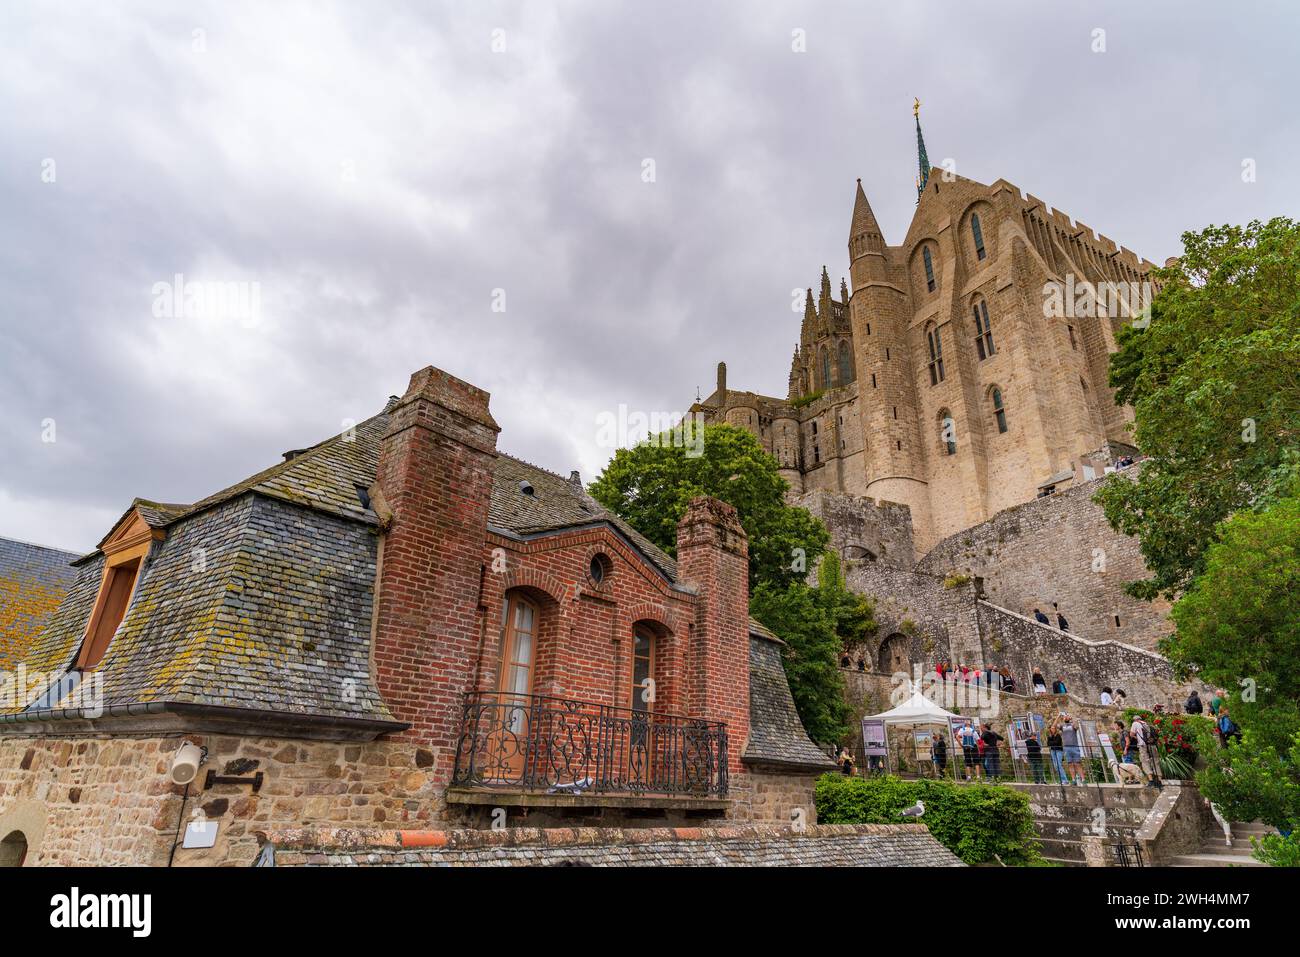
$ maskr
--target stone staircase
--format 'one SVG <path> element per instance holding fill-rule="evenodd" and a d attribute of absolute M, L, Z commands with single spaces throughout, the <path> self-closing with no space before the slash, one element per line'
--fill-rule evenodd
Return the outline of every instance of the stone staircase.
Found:
<path fill-rule="evenodd" d="M 1103 826 L 1107 839 L 1131 842 L 1160 794 L 1155 788 L 1109 785 L 1076 787 L 1045 784 L 1007 784 L 1027 794 L 1045 860 L 1067 866 L 1085 866 L 1083 837 L 1090 834 L 1100 834 Z"/>
<path fill-rule="evenodd" d="M 1231 845 L 1227 843 L 1221 827 L 1213 821 L 1206 832 L 1201 848 L 1197 852 L 1172 858 L 1169 862 L 1170 866 L 1193 867 L 1264 867 L 1268 866 L 1251 856 L 1252 847 L 1250 839 L 1275 832 L 1272 828 L 1260 823 L 1231 823 L 1232 838 Z"/>

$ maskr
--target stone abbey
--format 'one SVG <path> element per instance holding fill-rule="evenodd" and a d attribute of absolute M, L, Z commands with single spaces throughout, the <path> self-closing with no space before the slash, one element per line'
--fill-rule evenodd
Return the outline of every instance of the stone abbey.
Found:
<path fill-rule="evenodd" d="M 750 429 L 778 461 L 795 496 L 817 491 L 847 493 L 909 507 L 918 557 L 946 537 L 985 521 L 1004 509 L 1100 475 L 1115 461 L 1134 453 L 1128 428 L 1133 412 L 1115 404 L 1106 369 L 1120 328 L 1133 320 L 1150 296 L 1106 295 L 1105 290 L 1150 290 L 1151 264 L 1001 178 L 987 186 L 928 163 L 917 117 L 919 168 L 917 209 L 902 244 L 888 246 L 859 179 L 848 234 L 850 282 L 841 280 L 838 299 L 824 267 L 817 295 L 810 287 L 784 399 L 728 387 L 725 364 L 719 365 L 716 391 L 692 409 L 710 421 L 723 421 Z M 1085 308 L 1073 309 L 1075 289 L 1091 289 Z"/>

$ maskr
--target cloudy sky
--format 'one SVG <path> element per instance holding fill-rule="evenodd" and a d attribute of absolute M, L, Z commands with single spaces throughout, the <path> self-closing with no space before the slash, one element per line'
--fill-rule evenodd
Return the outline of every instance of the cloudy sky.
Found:
<path fill-rule="evenodd" d="M 1183 229 L 1300 212 L 1294 96 L 1300 84 L 1300 17 L 1295 3 L 865 3 L 534 2 L 10 3 L 0 14 L 0 535 L 80 550 L 92 548 L 134 496 L 189 503 L 377 411 L 419 366 L 435 364 L 490 391 L 502 449 L 557 471 L 594 476 L 611 452 L 598 444 L 597 416 L 612 411 L 681 412 L 726 359 L 732 386 L 782 395 L 799 322 L 790 291 L 815 283 L 825 262 L 837 287 L 847 268 L 846 243 L 855 178 L 861 177 L 889 242 L 901 241 L 915 204 L 912 99 L 919 96 L 930 159 L 984 183 L 1003 177 L 1156 262 L 1178 253 Z M 161 290 L 178 274 L 207 291 L 238 282 L 257 310 L 183 308 L 169 316 Z M 1254 160 L 1255 182 L 1243 182 L 1243 161 Z"/>

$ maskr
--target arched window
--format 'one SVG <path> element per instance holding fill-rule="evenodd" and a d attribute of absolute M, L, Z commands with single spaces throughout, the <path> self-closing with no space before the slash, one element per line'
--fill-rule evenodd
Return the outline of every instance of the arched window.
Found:
<path fill-rule="evenodd" d="M 929 247 L 923 247 L 922 253 L 928 291 L 933 292 L 936 288 L 936 283 L 931 253 Z"/>
<path fill-rule="evenodd" d="M 955 423 L 948 408 L 940 409 L 939 415 L 940 437 L 941 443 L 947 455 L 954 455 L 957 450 L 955 431 Z"/>
<path fill-rule="evenodd" d="M 997 425 L 999 433 L 1006 433 L 1008 429 L 1004 407 L 1002 394 L 999 388 L 995 386 L 990 392 L 994 415 Z"/>
<path fill-rule="evenodd" d="M 936 385 L 944 380 L 945 376 L 940 335 L 938 328 L 928 324 L 925 332 L 929 357 L 928 366 L 932 385 Z"/>
<path fill-rule="evenodd" d="M 825 389 L 830 388 L 832 382 L 831 377 L 831 366 L 830 353 L 824 344 L 819 351 L 819 358 L 821 373 L 820 388 Z"/>
<path fill-rule="evenodd" d="M 977 213 L 973 213 L 971 219 L 971 227 L 977 258 L 980 262 L 986 258 L 986 254 L 980 220 Z"/>
<path fill-rule="evenodd" d="M 987 304 L 984 298 L 979 298 L 973 306 L 975 325 L 975 339 L 977 347 L 978 357 L 981 361 L 994 355 L 995 350 L 991 333 Z"/>
<path fill-rule="evenodd" d="M 635 712 L 653 711 L 655 698 L 654 675 L 654 634 L 645 626 L 637 626 L 634 630 L 634 637 L 632 649 L 632 676 L 630 692 L 630 708 Z"/>
<path fill-rule="evenodd" d="M 850 348 L 847 340 L 841 340 L 838 351 L 839 379 L 839 384 L 844 385 L 853 381 L 854 375 L 853 362 Z"/>
<path fill-rule="evenodd" d="M 23 866 L 28 850 L 28 843 L 25 834 L 21 831 L 15 830 L 7 834 L 0 843 L 0 867 L 19 867 Z"/>
<path fill-rule="evenodd" d="M 518 593 L 512 593 L 506 602 L 503 611 L 502 647 L 498 690 L 504 695 L 512 697 L 531 695 L 537 635 L 541 612 L 531 600 Z"/>

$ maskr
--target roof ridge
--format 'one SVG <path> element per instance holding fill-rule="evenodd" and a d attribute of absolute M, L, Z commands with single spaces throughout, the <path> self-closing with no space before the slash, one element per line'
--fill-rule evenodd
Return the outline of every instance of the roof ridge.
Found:
<path fill-rule="evenodd" d="M 499 457 L 509 459 L 517 463 L 549 475 L 563 482 L 569 482 L 570 479 L 556 472 L 528 461 L 518 456 L 497 449 L 497 454 Z"/>
<path fill-rule="evenodd" d="M 386 410 L 377 413 L 334 435 L 326 438 L 290 458 L 274 464 L 229 486 L 199 500 L 171 519 L 167 524 L 186 518 L 199 511 L 206 509 L 243 494 L 254 491 L 266 481 L 304 463 L 328 449 L 333 448 L 342 437 L 349 432 L 355 432 L 388 414 Z"/>
<path fill-rule="evenodd" d="M 53 546 L 45 545 L 21 539 L 13 538 L 6 536 L 0 536 L 0 542 L 21 545 L 70 556 L 74 559 L 81 557 L 80 553 Z"/>

